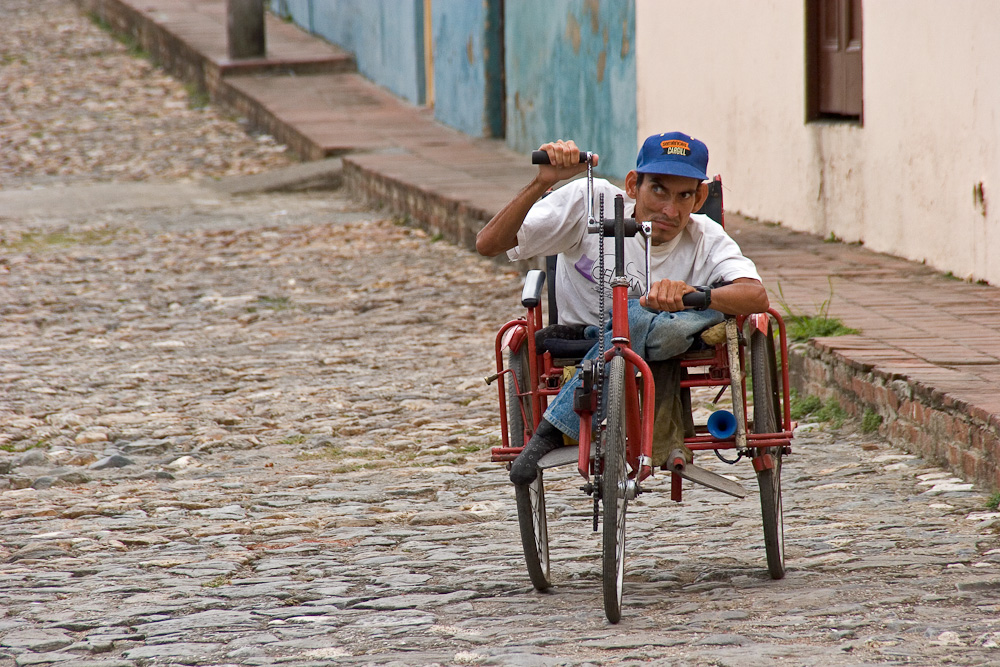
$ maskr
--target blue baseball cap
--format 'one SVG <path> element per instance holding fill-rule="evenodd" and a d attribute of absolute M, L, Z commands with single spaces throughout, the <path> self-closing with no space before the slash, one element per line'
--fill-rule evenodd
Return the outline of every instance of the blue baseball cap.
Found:
<path fill-rule="evenodd" d="M 636 168 L 638 173 L 665 174 L 707 180 L 708 149 L 704 143 L 681 132 L 672 132 L 650 136 L 646 139 L 638 154 Z"/>

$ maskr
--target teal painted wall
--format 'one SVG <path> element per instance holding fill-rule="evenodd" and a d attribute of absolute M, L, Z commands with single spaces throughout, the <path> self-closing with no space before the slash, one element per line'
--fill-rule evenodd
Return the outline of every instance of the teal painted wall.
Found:
<path fill-rule="evenodd" d="M 583 148 L 601 154 L 600 172 L 620 179 L 634 166 L 637 149 L 634 0 L 505 0 L 506 139 L 513 149 L 525 152 L 553 139 L 572 139 Z"/>
<path fill-rule="evenodd" d="M 426 100 L 426 83 L 423 33 L 423 0 L 275 0 L 271 5 L 277 14 L 291 17 L 296 24 L 354 53 L 361 74 L 414 104 L 424 104 Z"/>
<path fill-rule="evenodd" d="M 431 0 L 435 117 L 441 122 L 471 135 L 502 137 L 504 133 L 504 111 L 502 0 Z"/>

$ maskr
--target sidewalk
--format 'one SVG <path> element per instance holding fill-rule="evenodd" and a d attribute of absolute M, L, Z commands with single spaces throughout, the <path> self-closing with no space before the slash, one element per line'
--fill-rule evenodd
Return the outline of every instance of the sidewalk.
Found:
<path fill-rule="evenodd" d="M 816 340 L 795 350 L 791 361 L 798 390 L 825 399 L 834 395 L 848 412 L 859 418 L 869 411 L 883 417 L 879 432 L 893 442 L 994 490 L 1000 485 L 1000 289 L 953 280 L 915 263 L 749 221 L 729 213 L 726 227 L 760 269 L 777 305 L 778 285 L 792 310 L 811 315 L 832 295 L 830 313 L 861 334 Z M 531 176 L 533 167 L 498 141 L 474 139 L 435 123 L 429 110 L 407 105 L 354 72 L 351 56 L 270 16 L 267 24 L 269 59 L 236 65 L 225 59 L 224 1 L 218 0 L 76 0 L 79 5 L 138 37 L 141 44 L 172 73 L 203 85 L 216 100 L 253 120 L 307 160 L 342 155 L 344 187 L 375 203 L 380 203 L 470 249 L 477 231 Z"/>

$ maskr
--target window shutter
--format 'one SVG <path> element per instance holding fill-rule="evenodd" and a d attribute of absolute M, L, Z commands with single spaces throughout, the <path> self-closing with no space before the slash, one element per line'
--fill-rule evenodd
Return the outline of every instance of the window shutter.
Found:
<path fill-rule="evenodd" d="M 811 69 L 815 79 L 810 85 L 816 97 L 813 109 L 816 115 L 834 115 L 860 118 L 862 111 L 862 19 L 861 0 L 812 0 L 807 6 L 813 14 L 809 19 L 814 27 L 811 47 L 814 51 L 815 67 Z"/>

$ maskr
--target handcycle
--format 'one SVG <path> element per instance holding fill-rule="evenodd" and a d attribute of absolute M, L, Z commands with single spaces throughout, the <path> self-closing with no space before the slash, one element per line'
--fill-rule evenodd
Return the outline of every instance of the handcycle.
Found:
<path fill-rule="evenodd" d="M 598 216 L 594 213 L 592 155 L 582 152 L 580 162 L 586 162 L 588 232 L 599 234 L 599 275 L 604 277 L 604 237 L 614 238 L 614 266 L 607 281 L 611 291 L 611 345 L 605 350 L 603 334 L 595 340 L 563 340 L 545 336 L 554 329 L 556 304 L 553 281 L 548 279 L 550 327 L 543 326 L 542 295 L 547 273 L 536 269 L 527 273 L 520 299 L 526 315 L 506 323 L 495 336 L 496 370 L 486 382 L 498 381 L 502 446 L 492 448 L 492 461 L 509 463 L 516 458 L 536 428 L 551 396 L 558 394 L 568 371 L 580 372 L 582 381 L 573 402 L 581 421 L 579 443 L 550 452 L 539 461 L 537 478 L 527 487 L 515 487 L 520 535 L 530 581 L 538 591 L 552 587 L 543 470 L 573 463 L 586 483 L 580 488 L 593 498 L 593 530 L 602 523 L 602 584 L 605 615 L 614 624 L 621 619 L 625 557 L 625 528 L 628 503 L 643 492 L 642 482 L 653 475 L 653 423 L 656 400 L 655 369 L 630 347 L 627 309 L 629 282 L 623 273 L 625 238 L 639 234 L 646 240 L 646 292 L 649 288 L 650 225 L 624 217 L 624 200 L 619 194 L 614 203 L 614 218 L 605 219 L 601 200 Z M 712 450 L 724 462 L 732 465 L 745 458 L 752 462 L 759 488 L 767 568 L 771 579 L 781 579 L 785 572 L 781 470 L 783 456 L 790 453 L 794 425 L 791 420 L 785 325 L 780 315 L 772 309 L 764 313 L 725 317 L 725 340 L 671 359 L 682 369 L 679 385 L 688 424 L 682 446 L 674 447 L 659 468 L 670 473 L 671 499 L 680 503 L 684 479 L 739 497 L 746 496 L 745 488 L 730 479 L 694 465 L 692 452 Z M 689 392 L 696 387 L 719 388 L 715 403 L 729 390 L 733 410 L 714 412 L 705 424 L 694 425 Z M 701 210 L 723 225 L 721 180 L 717 175 L 709 184 L 709 200 Z M 699 291 L 684 296 L 685 307 L 705 306 L 705 294 Z M 605 329 L 604 285 L 600 285 L 600 333 Z M 536 150 L 531 159 L 535 164 L 547 162 L 547 154 Z M 595 343 L 599 351 L 593 360 L 581 360 Z M 737 457 L 728 460 L 719 452 L 734 449 Z M 752 401 L 747 390 L 747 369 L 752 385 Z"/>

